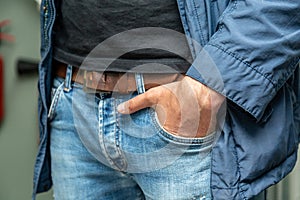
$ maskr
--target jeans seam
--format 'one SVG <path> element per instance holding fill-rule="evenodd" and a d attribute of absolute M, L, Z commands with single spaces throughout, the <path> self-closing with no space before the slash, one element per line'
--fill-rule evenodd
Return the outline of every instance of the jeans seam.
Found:
<path fill-rule="evenodd" d="M 114 128 L 115 136 L 115 140 L 116 148 L 117 152 L 120 157 L 120 158 L 124 164 L 123 168 L 119 170 L 123 170 L 125 171 L 127 167 L 127 163 L 123 153 L 122 152 L 121 148 L 120 147 L 120 134 L 121 136 L 118 124 L 118 113 L 115 98 L 111 106 L 113 106 L 114 110 L 114 114 L 115 122 L 116 122 Z"/>
<path fill-rule="evenodd" d="M 61 83 L 57 88 L 55 92 L 52 100 L 50 106 L 48 114 L 48 116 L 47 116 L 49 120 L 51 120 L 54 114 L 55 109 L 59 100 L 63 90 L 62 89 L 62 88 L 64 84 L 65 83 Z"/>
<path fill-rule="evenodd" d="M 116 142 L 116 137 L 117 131 L 116 129 L 117 125 L 115 125 L 114 134 L 115 132 L 114 143 L 115 144 L 114 148 L 117 152 L 118 156 L 119 157 L 117 158 L 122 160 L 122 166 L 118 165 L 115 163 L 113 158 L 111 158 L 110 153 L 108 153 L 106 149 L 107 149 L 105 144 L 104 137 L 103 133 L 104 133 L 102 124 L 103 125 L 104 123 L 103 110 L 105 102 L 104 101 L 106 100 L 101 100 L 99 101 L 98 112 L 99 117 L 98 126 L 98 138 L 101 150 L 102 150 L 102 152 L 110 166 L 111 167 L 117 170 L 122 171 L 126 170 L 127 166 L 126 160 L 122 153 L 122 152 Z M 100 121 L 101 119 L 102 123 L 100 123 Z M 116 117 L 116 114 L 113 115 Z M 109 106 L 114 106 L 112 105 L 111 105 Z M 116 113 L 115 111 L 114 113 Z M 124 162 L 124 166 L 123 164 Z"/>
<path fill-rule="evenodd" d="M 98 138 L 99 144 L 103 154 L 110 165 L 110 167 L 117 168 L 118 170 L 118 168 L 114 163 L 113 161 L 108 154 L 105 147 L 103 133 L 103 113 L 102 113 L 104 102 L 102 99 L 100 102 L 99 100 L 98 111 L 99 118 L 98 125 Z M 101 119 L 102 121 L 100 124 Z"/>

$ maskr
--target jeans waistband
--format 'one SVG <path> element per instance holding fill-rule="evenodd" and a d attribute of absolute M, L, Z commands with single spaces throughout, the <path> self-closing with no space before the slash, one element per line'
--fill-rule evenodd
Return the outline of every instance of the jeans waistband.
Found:
<path fill-rule="evenodd" d="M 72 81 L 82 84 L 86 91 L 95 92 L 99 91 L 104 92 L 118 92 L 124 94 L 136 91 L 139 93 L 143 93 L 147 89 L 180 80 L 182 78 L 181 74 L 175 74 L 177 73 L 169 74 L 153 74 L 131 73 L 105 72 L 100 72 L 83 70 L 77 67 L 61 63 L 54 63 L 54 74 L 59 77 L 66 79 L 65 90 L 69 90 Z"/>

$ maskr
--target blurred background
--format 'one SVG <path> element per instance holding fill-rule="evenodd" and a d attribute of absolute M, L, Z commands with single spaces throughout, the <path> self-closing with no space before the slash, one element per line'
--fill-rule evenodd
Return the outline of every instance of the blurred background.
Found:
<path fill-rule="evenodd" d="M 38 150 L 38 133 L 37 110 L 37 81 L 38 77 L 36 71 L 29 68 L 34 66 L 40 59 L 39 55 L 40 35 L 39 14 L 35 0 L 0 0 L 0 22 L 8 19 L 11 23 L 1 27 L 1 32 L 15 36 L 15 41 L 1 41 L 0 46 L 0 55 L 3 59 L 3 77 L 0 77 L 0 84 L 4 89 L 4 117 L 0 122 L 0 200 L 31 200 L 33 169 L 36 154 Z M 268 200 L 300 200 L 300 164 L 298 164 L 292 173 L 280 183 L 272 187 L 268 191 Z M 52 191 L 38 195 L 37 200 L 53 200 Z M 25 66 L 28 73 L 23 72 Z"/>

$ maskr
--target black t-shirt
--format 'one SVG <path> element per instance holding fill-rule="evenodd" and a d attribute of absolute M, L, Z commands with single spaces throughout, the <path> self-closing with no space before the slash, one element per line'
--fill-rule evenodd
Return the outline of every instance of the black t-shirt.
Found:
<path fill-rule="evenodd" d="M 70 64 L 74 66 L 80 66 L 92 49 L 108 38 L 115 35 L 131 29 L 145 27 L 160 27 L 174 30 L 183 33 L 183 30 L 177 5 L 175 0 L 96 0 L 87 0 L 83 1 L 69 0 L 61 0 L 58 6 L 56 20 L 54 28 L 54 58 L 62 62 Z M 110 71 L 127 71 L 136 66 L 147 63 L 158 63 L 167 65 L 180 72 L 184 72 L 189 67 L 189 63 L 179 56 L 171 52 L 159 49 L 147 48 L 140 50 L 135 50 L 127 53 L 118 58 L 110 67 Z M 185 39 L 177 42 L 185 58 L 190 58 L 190 52 Z M 107 58 L 114 48 L 121 48 L 129 43 L 124 39 L 115 44 L 113 48 L 108 48 L 108 52 L 98 56 Z M 166 43 L 163 37 L 155 37 L 155 33 L 153 33 L 154 38 L 151 42 L 158 44 Z M 140 44 L 135 44 L 134 49 L 138 49 Z M 134 33 L 131 37 L 135 38 Z M 84 66 L 86 69 L 90 66 Z M 167 69 L 160 72 L 168 71 Z"/>

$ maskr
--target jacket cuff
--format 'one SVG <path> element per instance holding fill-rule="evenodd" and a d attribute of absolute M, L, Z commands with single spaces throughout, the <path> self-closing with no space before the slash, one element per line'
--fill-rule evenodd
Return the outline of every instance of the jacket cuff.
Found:
<path fill-rule="evenodd" d="M 275 91 L 273 83 L 258 71 L 251 67 L 248 63 L 244 62 L 233 53 L 225 50 L 215 45 L 207 44 L 197 56 L 192 65 L 187 72 L 186 75 L 191 77 L 197 80 L 203 84 L 220 93 L 227 97 L 230 100 L 249 113 L 259 121 L 263 116 L 266 108 L 268 104 L 275 95 L 276 91 Z"/>

